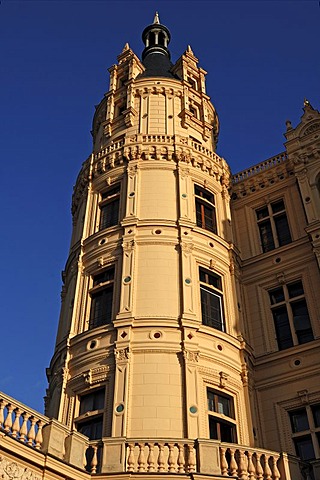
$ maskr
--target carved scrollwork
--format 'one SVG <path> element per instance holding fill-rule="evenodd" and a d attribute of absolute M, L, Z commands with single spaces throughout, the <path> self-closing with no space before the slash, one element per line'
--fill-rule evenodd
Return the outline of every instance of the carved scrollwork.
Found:
<path fill-rule="evenodd" d="M 183 356 L 185 361 L 193 363 L 197 363 L 199 361 L 199 357 L 200 353 L 199 351 L 195 351 L 185 350 L 183 352 Z"/>
<path fill-rule="evenodd" d="M 10 461 L 4 457 L 0 455 L 0 477 L 5 480 L 40 480 L 41 476 L 37 474 L 30 469 L 22 466 L 15 462 Z"/>

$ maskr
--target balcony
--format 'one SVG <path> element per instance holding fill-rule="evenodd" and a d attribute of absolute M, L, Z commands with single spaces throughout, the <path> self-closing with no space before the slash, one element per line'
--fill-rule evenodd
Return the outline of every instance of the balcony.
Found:
<path fill-rule="evenodd" d="M 14 463 L 16 469 L 25 468 L 30 463 L 30 470 L 36 466 L 44 475 L 46 470 L 55 472 L 56 478 L 66 478 L 89 479 L 92 475 L 102 478 L 120 474 L 130 477 L 139 477 L 142 473 L 145 479 L 166 474 L 175 475 L 177 479 L 210 475 L 212 480 L 224 478 L 237 478 L 241 480 L 320 480 L 320 461 L 306 463 L 300 462 L 298 458 L 279 452 L 205 439 L 178 439 L 104 438 L 98 441 L 89 441 L 87 437 L 75 431 L 70 431 L 66 426 L 55 420 L 46 417 L 5 395 L 0 393 L 0 475 L 3 468 Z M 18 465 L 23 460 L 23 467 Z"/>

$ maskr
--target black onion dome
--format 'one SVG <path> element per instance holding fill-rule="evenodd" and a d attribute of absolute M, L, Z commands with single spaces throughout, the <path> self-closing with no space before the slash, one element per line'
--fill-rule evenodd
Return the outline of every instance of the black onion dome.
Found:
<path fill-rule="evenodd" d="M 158 13 L 156 12 L 153 23 L 145 28 L 142 34 L 142 37 L 145 47 L 142 53 L 142 62 L 146 70 L 141 75 L 140 73 L 139 78 L 144 77 L 150 77 L 157 76 L 162 77 L 179 78 L 170 71 L 173 65 L 170 60 L 170 54 L 168 47 L 171 37 L 170 32 L 167 27 L 161 24 L 160 22 Z"/>

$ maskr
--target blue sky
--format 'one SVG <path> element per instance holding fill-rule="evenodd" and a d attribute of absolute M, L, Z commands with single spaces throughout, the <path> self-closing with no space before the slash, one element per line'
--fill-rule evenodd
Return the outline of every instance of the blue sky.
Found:
<path fill-rule="evenodd" d="M 141 33 L 145 26 L 151 23 L 155 11 L 159 10 L 161 22 L 170 29 L 172 36 L 170 48 L 174 62 L 190 44 L 202 67 L 208 71 L 207 91 L 219 114 L 221 130 L 217 152 L 228 160 L 234 173 L 283 151 L 285 121 L 290 118 L 295 126 L 301 117 L 304 97 L 308 98 L 315 108 L 320 108 L 319 16 L 320 10 L 318 1 L 126 1 L 63 1 L 24 1 L 2 0 L 0 6 L 0 44 L 1 62 L 0 117 L 1 121 L 0 158 L 2 233 L 0 237 L 0 251 L 2 264 L 0 315 L 2 325 L 0 390 L 41 411 L 46 387 L 45 369 L 53 352 L 60 306 L 61 275 L 68 253 L 71 228 L 70 205 L 73 185 L 82 163 L 91 152 L 91 124 L 94 108 L 108 88 L 108 67 L 114 64 L 126 41 L 140 57 L 143 48 Z"/>

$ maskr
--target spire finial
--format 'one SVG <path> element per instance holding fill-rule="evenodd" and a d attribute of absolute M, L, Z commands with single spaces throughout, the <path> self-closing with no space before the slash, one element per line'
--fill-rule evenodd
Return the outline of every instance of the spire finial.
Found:
<path fill-rule="evenodd" d="M 160 21 L 158 12 L 156 10 L 153 22 L 153 24 L 160 24 Z"/>

